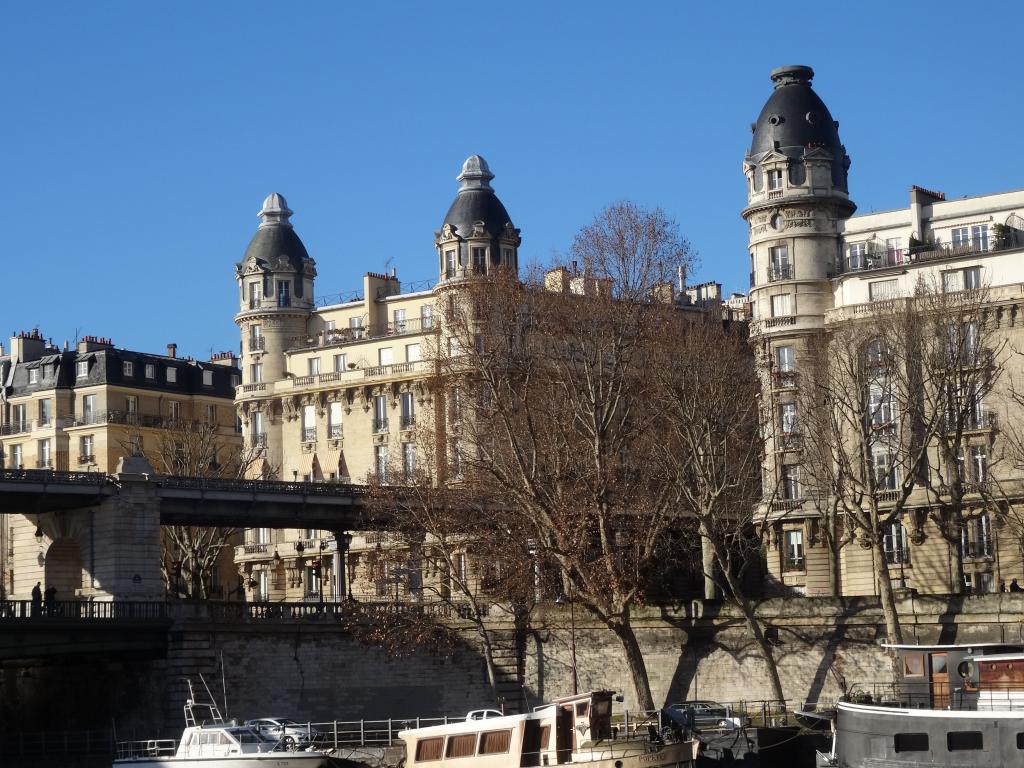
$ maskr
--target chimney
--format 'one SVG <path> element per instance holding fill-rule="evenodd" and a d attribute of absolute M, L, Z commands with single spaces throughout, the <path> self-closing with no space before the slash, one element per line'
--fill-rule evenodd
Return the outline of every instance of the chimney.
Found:
<path fill-rule="evenodd" d="M 171 358 L 176 358 L 176 353 L 177 347 L 176 343 L 167 343 L 167 356 Z"/>

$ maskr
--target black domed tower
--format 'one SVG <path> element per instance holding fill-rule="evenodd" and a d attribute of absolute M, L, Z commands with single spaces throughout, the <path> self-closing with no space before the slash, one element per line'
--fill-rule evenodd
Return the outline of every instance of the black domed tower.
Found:
<path fill-rule="evenodd" d="M 240 310 L 234 319 L 242 334 L 243 385 L 277 381 L 284 377 L 286 368 L 285 352 L 294 338 L 305 335 L 307 322 L 314 308 L 313 294 L 316 266 L 289 220 L 292 214 L 283 195 L 272 193 L 265 200 L 259 215 L 261 222 L 247 248 L 242 261 L 236 264 L 236 276 L 240 291 Z"/>
<path fill-rule="evenodd" d="M 811 86 L 813 69 L 792 64 L 771 71 L 774 88 L 753 127 L 752 143 L 743 163 L 747 179 L 748 205 L 741 214 L 749 224 L 749 246 L 751 262 L 751 300 L 754 307 L 753 337 L 784 337 L 822 327 L 825 311 L 832 306 L 830 278 L 837 272 L 840 245 L 839 224 L 856 209 L 848 194 L 847 173 L 851 163 L 838 134 L 838 125 Z"/>
<path fill-rule="evenodd" d="M 490 171 L 487 162 L 480 155 L 473 155 L 466 160 L 457 179 L 460 183 L 459 192 L 446 214 L 442 228 L 435 233 L 435 245 L 438 251 L 441 284 L 489 274 L 498 269 L 518 270 L 518 248 L 521 242 L 520 231 L 514 227 L 504 206 L 496 195 L 489 182 L 495 177 Z"/>

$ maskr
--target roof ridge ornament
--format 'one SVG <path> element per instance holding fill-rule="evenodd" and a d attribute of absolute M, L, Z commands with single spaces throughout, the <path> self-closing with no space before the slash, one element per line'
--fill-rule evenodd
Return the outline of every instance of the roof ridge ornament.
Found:
<path fill-rule="evenodd" d="M 289 219 L 293 212 L 288 206 L 284 196 L 275 192 L 271 192 L 265 199 L 258 215 L 261 219 L 260 228 L 277 225 L 281 225 L 291 227 Z"/>
<path fill-rule="evenodd" d="M 800 84 L 809 86 L 814 75 L 814 71 L 811 67 L 804 65 L 785 65 L 773 69 L 770 74 L 771 79 L 775 84 L 776 89 L 784 86 L 791 85 Z"/>
<path fill-rule="evenodd" d="M 489 182 L 494 178 L 494 174 L 490 172 L 489 167 L 485 159 L 479 155 L 472 155 L 464 162 L 461 172 L 455 179 L 460 182 L 460 192 L 472 189 L 493 190 Z"/>

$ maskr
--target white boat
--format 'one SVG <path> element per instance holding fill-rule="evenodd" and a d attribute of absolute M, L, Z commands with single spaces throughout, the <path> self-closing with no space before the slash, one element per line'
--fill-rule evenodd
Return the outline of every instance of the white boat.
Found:
<path fill-rule="evenodd" d="M 251 727 L 225 723 L 215 704 L 199 704 L 191 696 L 184 705 L 186 726 L 179 741 L 170 739 L 119 742 L 113 768 L 153 768 L 160 766 L 179 768 L 254 768 L 259 767 L 288 768 L 317 768 L 332 764 L 326 753 L 311 748 L 292 752 L 284 742 L 267 739 Z"/>
<path fill-rule="evenodd" d="M 688 733 L 682 713 L 665 710 L 644 720 L 612 724 L 612 691 L 597 691 L 557 699 L 526 714 L 498 716 L 488 711 L 485 717 L 473 712 L 465 721 L 401 731 L 398 735 L 406 744 L 406 768 L 526 768 L 561 765 L 583 765 L 587 768 L 685 768 L 695 763 L 700 743 Z"/>

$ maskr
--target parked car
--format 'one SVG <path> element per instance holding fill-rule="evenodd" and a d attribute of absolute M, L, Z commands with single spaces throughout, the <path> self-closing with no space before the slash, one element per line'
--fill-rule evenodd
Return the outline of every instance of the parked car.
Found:
<path fill-rule="evenodd" d="M 244 721 L 244 725 L 252 727 L 265 738 L 281 742 L 289 748 L 296 748 L 305 747 L 316 742 L 321 735 L 318 731 L 305 723 L 300 723 L 290 718 L 278 717 L 267 717 Z"/>
<path fill-rule="evenodd" d="M 481 720 L 499 717 L 503 717 L 504 715 L 501 711 L 492 709 L 484 709 L 480 710 L 474 710 L 469 712 L 466 717 L 466 722 L 470 721 Z"/>
<path fill-rule="evenodd" d="M 692 713 L 692 723 L 694 728 L 707 730 L 712 729 L 735 729 L 744 727 L 750 724 L 750 718 L 743 714 L 734 714 L 729 706 L 706 700 L 695 700 L 669 705 L 670 709 Z"/>

